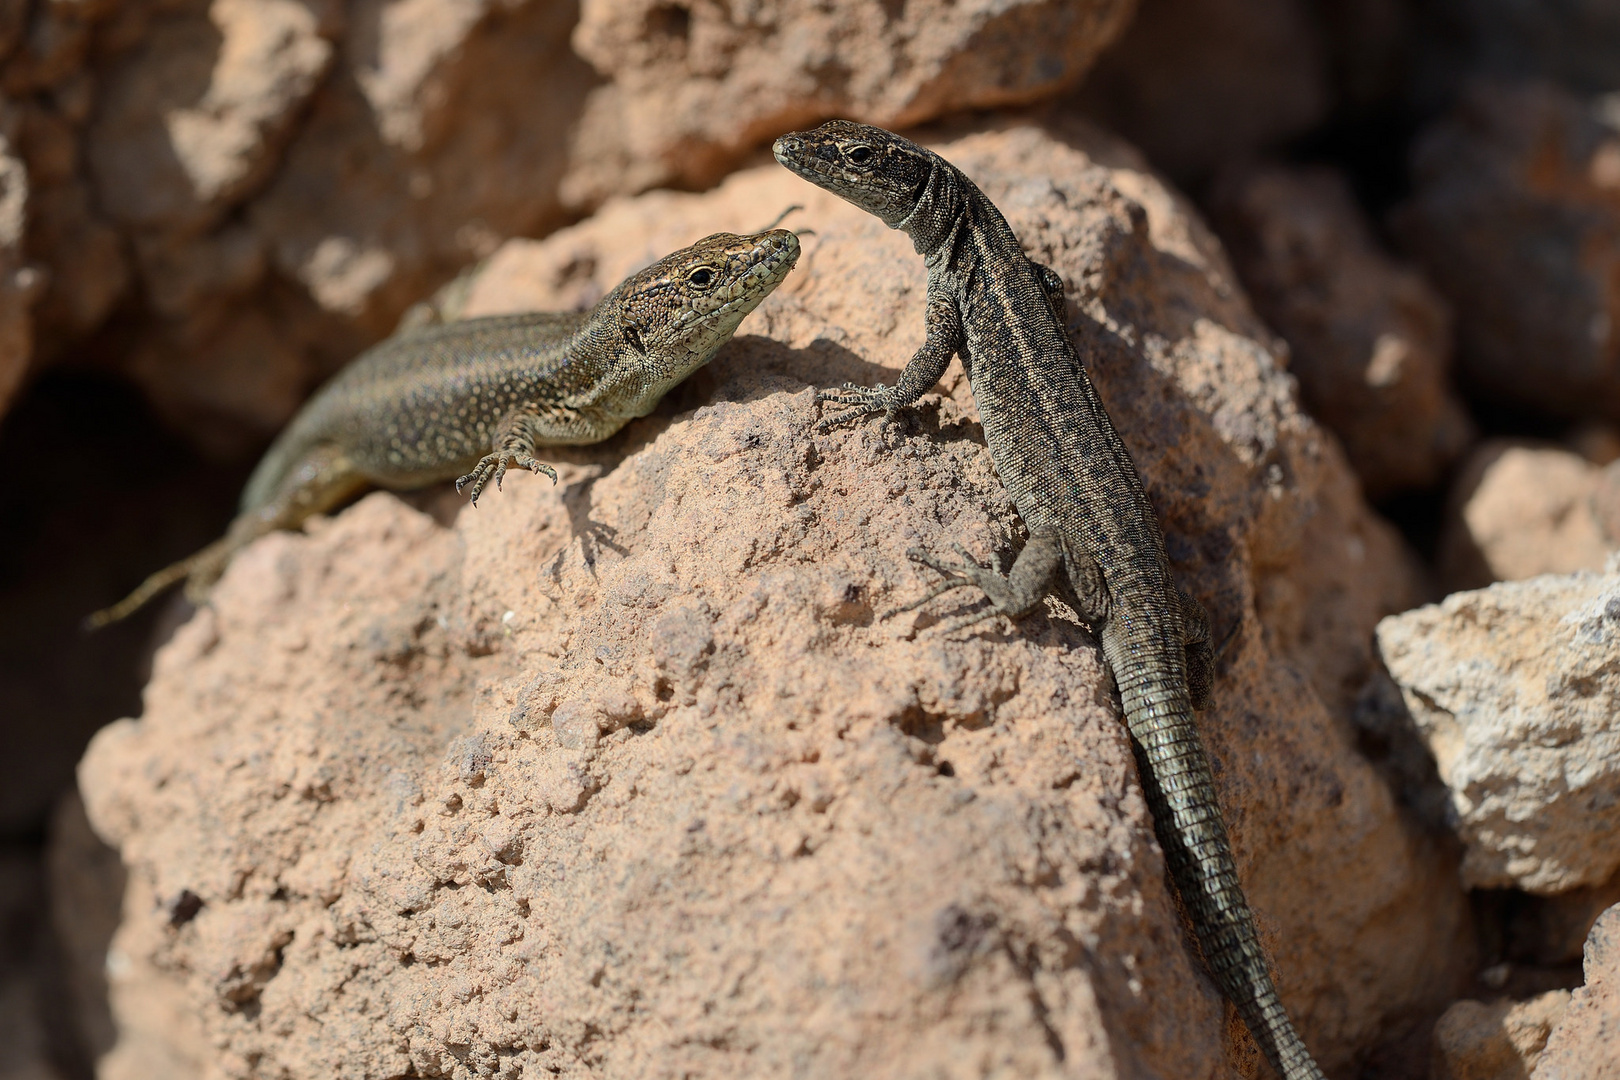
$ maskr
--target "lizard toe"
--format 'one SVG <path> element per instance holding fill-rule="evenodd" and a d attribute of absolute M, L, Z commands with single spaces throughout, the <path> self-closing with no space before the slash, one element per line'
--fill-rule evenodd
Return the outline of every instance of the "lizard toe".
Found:
<path fill-rule="evenodd" d="M 479 461 L 472 471 L 456 480 L 455 485 L 458 495 L 469 485 L 468 497 L 471 504 L 476 506 L 479 498 L 492 478 L 496 478 L 497 459 L 495 455 L 489 455 Z M 504 473 L 504 466 L 499 470 Z"/>

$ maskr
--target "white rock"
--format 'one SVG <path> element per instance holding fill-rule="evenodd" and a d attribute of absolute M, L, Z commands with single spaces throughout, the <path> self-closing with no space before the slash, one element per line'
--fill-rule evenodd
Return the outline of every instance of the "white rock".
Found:
<path fill-rule="evenodd" d="M 1380 649 L 1450 792 L 1457 828 L 1466 848 L 1461 874 L 1468 887 L 1516 887 L 1544 895 L 1602 882 L 1620 866 L 1620 559 L 1611 559 L 1603 572 L 1543 576 L 1448 596 L 1445 601 L 1384 619 L 1376 629 Z"/>

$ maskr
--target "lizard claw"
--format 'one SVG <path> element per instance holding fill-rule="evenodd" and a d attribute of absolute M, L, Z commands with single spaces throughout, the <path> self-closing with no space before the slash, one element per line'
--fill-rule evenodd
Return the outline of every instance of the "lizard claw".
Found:
<path fill-rule="evenodd" d="M 952 547 L 962 561 L 954 565 L 933 555 L 921 547 L 910 547 L 905 554 L 911 561 L 935 570 L 943 579 L 922 597 L 884 614 L 880 618 L 884 620 L 900 614 L 918 609 L 940 596 L 955 589 L 973 586 L 978 584 L 967 571 L 969 567 L 982 569 L 960 543 L 953 543 Z M 944 625 L 939 632 L 946 637 L 953 637 L 961 631 L 985 621 L 1000 617 L 1005 614 L 993 605 L 971 612 Z"/>
<path fill-rule="evenodd" d="M 928 567 L 942 574 L 943 580 L 926 594 L 918 599 L 887 612 L 880 616 L 880 621 L 920 608 L 945 593 L 972 584 L 969 580 L 955 569 L 939 560 L 920 547 L 912 547 L 907 550 L 906 555 L 912 561 Z"/>
<path fill-rule="evenodd" d="M 475 507 L 479 498 L 491 480 L 495 482 L 497 490 L 501 489 L 505 472 L 512 465 L 527 469 L 533 473 L 546 475 L 556 484 L 558 477 L 556 471 L 550 466 L 536 460 L 528 454 L 518 451 L 505 450 L 495 452 L 482 458 L 472 471 L 456 480 L 455 487 L 458 494 L 470 483 L 469 500 Z"/>
<path fill-rule="evenodd" d="M 961 571 L 961 566 L 954 566 L 942 560 L 920 547 L 911 547 L 906 553 L 908 558 L 914 562 L 934 570 L 942 575 L 948 580 L 968 584 L 968 579 Z M 959 543 L 952 546 L 965 562 L 972 561 Z"/>
<path fill-rule="evenodd" d="M 846 382 L 839 390 L 819 390 L 814 401 L 818 404 L 832 404 L 847 406 L 846 410 L 832 416 L 825 416 L 818 424 L 816 429 L 819 434 L 824 434 L 842 427 L 851 426 L 872 415 L 882 413 L 884 418 L 880 428 L 880 438 L 886 439 L 888 431 L 894 426 L 900 406 L 896 401 L 896 390 L 883 384 L 868 387 Z"/>

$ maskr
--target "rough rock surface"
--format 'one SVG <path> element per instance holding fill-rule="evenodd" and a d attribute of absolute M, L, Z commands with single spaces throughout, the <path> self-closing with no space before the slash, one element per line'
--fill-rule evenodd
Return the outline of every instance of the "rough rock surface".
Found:
<path fill-rule="evenodd" d="M 465 312 L 588 302 L 637 264 L 714 228 L 757 228 L 793 201 L 813 234 L 797 272 L 663 409 L 601 448 L 557 452 L 558 487 L 524 475 L 470 513 L 446 490 L 414 500 L 376 493 L 304 535 L 275 534 L 242 553 L 206 607 L 158 655 L 143 717 L 105 728 L 80 767 L 88 812 L 132 874 L 115 951 L 136 975 L 114 1004 L 124 1038 L 162 1041 L 161 1025 L 134 1010 L 160 1000 L 202 1025 L 211 1075 L 918 1076 L 1254 1076 L 1261 1065 L 1189 951 L 1093 639 L 1058 610 L 959 640 L 938 632 L 953 603 L 897 619 L 879 617 L 930 586 L 903 550 L 961 540 L 983 561 L 1006 549 L 1016 521 L 979 438 L 961 370 L 884 448 L 876 425 L 814 437 L 814 386 L 889 378 L 921 341 L 924 271 L 903 236 L 774 167 L 739 174 L 705 197 L 663 193 L 611 204 L 586 224 L 501 252 L 466 294 Z M 1087 131 L 1016 128 L 965 136 L 943 148 L 1001 204 L 1034 256 L 1058 268 L 1071 288 L 1071 328 L 1149 482 L 1179 574 L 1231 638 L 1205 730 L 1243 875 L 1288 1003 L 1323 1062 L 1338 1070 L 1414 1012 L 1439 1010 L 1468 962 L 1456 879 L 1353 748 L 1345 695 L 1365 677 L 1375 619 L 1410 602 L 1413 586 L 1396 539 L 1364 509 L 1337 448 L 1303 413 L 1208 231 L 1128 151 Z"/>
<path fill-rule="evenodd" d="M 1459 346 L 1459 372 L 1478 389 L 1521 408 L 1529 406 L 1563 416 L 1620 418 L 1620 292 L 1612 287 L 1620 271 L 1620 109 L 1610 97 L 1581 99 L 1548 83 L 1476 84 L 1455 109 L 1420 137 L 1411 155 L 1415 194 L 1397 213 L 1397 231 L 1455 309 Z"/>
<path fill-rule="evenodd" d="M 1532 1080 L 1613 1080 L 1620 1075 L 1620 987 L 1620 905 L 1610 908 L 1594 925 L 1586 945 L 1583 963 L 1585 984 L 1572 993 L 1570 1003 L 1550 1035 Z"/>
<path fill-rule="evenodd" d="M 1441 602 L 1382 620 L 1377 631 L 1379 649 L 1451 793 L 1456 827 L 1465 847 L 1461 876 L 1473 888 L 1518 888 L 1541 895 L 1602 883 L 1620 867 L 1620 636 L 1620 559 L 1600 573 L 1554 574 L 1452 595 Z"/>
<path fill-rule="evenodd" d="M 1447 384 L 1452 351 L 1449 310 L 1420 273 L 1383 252 L 1342 176 L 1331 169 L 1270 166 L 1230 170 L 1211 193 L 1214 220 L 1260 315 L 1287 340 L 1305 406 L 1339 437 L 1370 498 L 1436 484 L 1473 438 L 1472 423 Z"/>
<path fill-rule="evenodd" d="M 1492 439 L 1480 445 L 1460 469 L 1454 482 L 1439 547 L 1439 572 L 1450 591 L 1478 588 L 1495 581 L 1520 580 L 1542 575 L 1601 569 L 1609 552 L 1620 547 L 1620 470 L 1610 473 L 1565 450 L 1549 446 Z"/>
<path fill-rule="evenodd" d="M 565 198 L 593 205 L 605 195 L 672 182 L 685 186 L 713 183 L 746 152 L 788 130 L 837 116 L 903 129 L 956 110 L 1031 103 L 1073 84 L 1124 29 L 1135 9 L 1136 0 L 916 0 L 899 4 L 875 4 L 862 0 L 772 0 L 747 6 L 690 0 L 583 0 L 573 45 L 612 85 L 593 95 L 580 133 L 579 166 L 566 182 Z"/>
<path fill-rule="evenodd" d="M 1312 5 L 1298 0 L 1142 0 L 1139 12 L 1117 44 L 1105 54 L 1074 99 L 1083 111 L 1140 147 L 1155 165 L 1183 181 L 1202 180 L 1224 163 L 1247 156 L 1312 127 L 1326 116 L 1330 103 L 1327 58 L 1317 32 Z"/>
<path fill-rule="evenodd" d="M 1569 1004 L 1570 994 L 1567 990 L 1555 990 L 1524 1001 L 1501 1001 L 1489 1003 L 1464 999 L 1450 1006 L 1435 1027 L 1434 1057 L 1430 1075 L 1433 1080 L 1522 1080 L 1534 1069 L 1552 1029 Z"/>

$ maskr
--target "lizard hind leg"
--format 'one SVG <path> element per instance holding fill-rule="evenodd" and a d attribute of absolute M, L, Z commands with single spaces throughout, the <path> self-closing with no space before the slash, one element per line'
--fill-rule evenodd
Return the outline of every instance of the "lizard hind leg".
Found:
<path fill-rule="evenodd" d="M 1052 590 L 1054 575 L 1064 559 L 1064 548 L 1061 538 L 1054 529 L 1034 532 L 1016 559 L 1011 573 L 1005 576 L 992 569 L 979 566 L 959 544 L 953 546 L 961 561 L 957 564 L 943 561 L 916 547 L 907 552 L 909 558 L 940 573 L 944 579 L 924 600 L 900 610 L 918 606 L 951 589 L 970 586 L 977 588 L 992 605 L 987 612 L 953 628 L 958 630 L 996 614 L 1016 619 L 1029 615 Z"/>
<path fill-rule="evenodd" d="M 1210 624 L 1207 611 L 1199 601 L 1179 585 L 1176 591 L 1181 605 L 1184 633 L 1188 690 L 1194 709 L 1200 711 L 1206 710 L 1212 699 L 1216 659 L 1212 646 Z"/>

